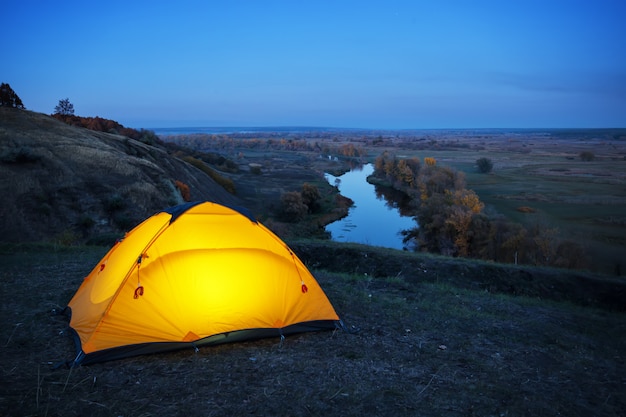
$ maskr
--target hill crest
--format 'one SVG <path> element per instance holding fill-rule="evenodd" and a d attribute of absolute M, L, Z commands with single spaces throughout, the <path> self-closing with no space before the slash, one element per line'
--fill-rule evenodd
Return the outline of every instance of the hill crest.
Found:
<path fill-rule="evenodd" d="M 189 186 L 192 200 L 208 200 L 224 204 L 239 204 L 239 200 L 199 169 L 168 153 L 165 148 L 149 145 L 122 135 L 94 131 L 65 124 L 48 115 L 18 109 L 0 108 L 0 190 L 3 200 L 0 210 L 0 240 L 8 242 L 23 242 L 48 240 L 85 241 L 123 233 L 157 211 L 184 201 L 174 182 L 179 181 Z"/>

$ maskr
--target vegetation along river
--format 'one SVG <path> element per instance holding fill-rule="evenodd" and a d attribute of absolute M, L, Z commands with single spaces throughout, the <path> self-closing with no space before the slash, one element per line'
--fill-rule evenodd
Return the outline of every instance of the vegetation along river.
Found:
<path fill-rule="evenodd" d="M 367 182 L 367 177 L 373 173 L 373 167 L 371 163 L 356 168 L 338 177 L 325 173 L 326 180 L 332 185 L 338 186 L 340 193 L 354 201 L 354 205 L 347 216 L 326 226 L 326 230 L 331 233 L 331 239 L 336 241 L 361 243 L 369 245 L 401 249 L 403 248 L 402 237 L 400 231 L 416 227 L 418 223 L 411 217 L 402 215 L 400 208 L 402 203 L 398 195 L 393 195 L 392 190 L 385 190 Z"/>

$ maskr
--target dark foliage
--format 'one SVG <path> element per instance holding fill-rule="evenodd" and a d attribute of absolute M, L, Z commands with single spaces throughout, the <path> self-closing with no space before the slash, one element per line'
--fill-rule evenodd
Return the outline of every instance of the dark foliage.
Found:
<path fill-rule="evenodd" d="M 321 195 L 319 189 L 314 185 L 308 183 L 304 183 L 302 189 L 301 194 L 303 202 L 308 208 L 308 213 L 318 213 L 321 209 L 320 201 L 321 199 Z"/>
<path fill-rule="evenodd" d="M 595 156 L 593 152 L 589 151 L 584 151 L 580 153 L 579 156 L 582 161 L 589 162 L 594 160 L 595 158 Z"/>
<path fill-rule="evenodd" d="M 74 108 L 73 104 L 69 101 L 69 97 L 64 99 L 58 101 L 60 102 L 55 107 L 55 114 L 66 115 L 74 115 Z"/>
<path fill-rule="evenodd" d="M 492 171 L 493 167 L 493 163 L 489 158 L 483 157 L 476 160 L 476 164 L 479 172 L 484 173 L 488 173 Z"/>
<path fill-rule="evenodd" d="M 295 222 L 301 220 L 307 213 L 309 209 L 307 205 L 303 201 L 302 194 L 296 191 L 283 193 L 281 197 L 282 216 L 284 220 L 291 222 Z"/>
<path fill-rule="evenodd" d="M 0 106 L 23 109 L 25 108 L 20 98 L 13 90 L 8 83 L 2 83 L 0 86 Z"/>

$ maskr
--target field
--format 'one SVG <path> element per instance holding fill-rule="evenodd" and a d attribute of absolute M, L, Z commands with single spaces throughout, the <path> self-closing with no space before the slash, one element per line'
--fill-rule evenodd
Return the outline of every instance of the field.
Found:
<path fill-rule="evenodd" d="M 541 131 L 527 130 L 512 130 L 381 132 L 338 132 L 315 136 L 311 132 L 295 135 L 288 140 L 313 142 L 319 148 L 338 149 L 343 145 L 352 144 L 363 149 L 365 155 L 359 160 L 370 163 L 385 151 L 392 152 L 400 158 L 419 157 L 434 157 L 440 165 L 450 166 L 466 174 L 467 188 L 474 190 L 486 205 L 486 210 L 490 215 L 498 214 L 526 226 L 555 229 L 559 237 L 581 243 L 588 255 L 590 271 L 613 275 L 626 275 L 626 136 L 623 129 L 585 130 L 554 130 Z M 259 212 L 267 211 L 269 204 L 277 205 L 282 191 L 299 189 L 305 180 L 321 187 L 327 187 L 322 177 L 324 171 L 348 169 L 344 157 L 332 162 L 320 157 L 321 151 L 257 150 L 240 145 L 251 137 L 241 138 L 233 134 L 230 156 L 246 167 L 249 162 L 263 166 L 263 175 L 255 176 L 241 174 L 233 178 L 240 187 L 240 195 Z M 487 174 L 478 173 L 475 161 L 483 157 L 491 159 L 494 164 L 493 172 Z M 593 161 L 583 161 L 579 155 L 584 152 L 593 153 Z M 531 212 L 521 212 L 520 207 L 529 207 Z"/>
<path fill-rule="evenodd" d="M 605 139 L 589 133 L 579 132 L 577 136 L 555 134 L 549 137 L 531 135 L 513 139 L 504 135 L 498 135 L 485 141 L 481 138 L 464 139 L 464 143 L 473 145 L 473 150 L 444 150 L 429 152 L 433 157 L 466 173 L 468 188 L 473 189 L 488 206 L 512 220 L 527 225 L 537 224 L 545 228 L 556 228 L 560 236 L 582 243 L 589 252 L 591 270 L 608 274 L 624 274 L 626 270 L 624 255 L 626 251 L 626 142 Z M 494 161 L 494 170 L 488 175 L 477 173 L 473 163 L 480 157 L 486 157 Z M 596 157 L 591 161 L 582 161 L 579 155 L 583 152 L 592 152 Z M 520 207 L 531 207 L 534 212 L 529 214 L 518 211 Z"/>
<path fill-rule="evenodd" d="M 70 369 L 54 366 L 75 356 L 73 343 L 67 332 L 67 317 L 51 313 L 63 308 L 89 271 L 108 248 L 94 247 L 8 246 L 0 247 L 1 345 L 0 414 L 8 416 L 140 416 L 175 415 L 229 416 L 238 415 L 314 416 L 518 416 L 621 416 L 626 409 L 626 323 L 624 314 L 598 298 L 595 307 L 571 296 L 585 276 L 571 277 L 571 286 L 558 286 L 556 279 L 564 271 L 483 268 L 482 264 L 389 250 L 379 250 L 357 245 L 298 243 L 293 248 L 305 259 L 321 259 L 326 263 L 310 267 L 346 325 L 347 330 L 290 336 L 283 341 L 272 339 L 138 357 Z M 490 270 L 503 283 L 519 287 L 541 274 L 541 287 L 552 288 L 551 294 L 563 302 L 472 288 L 473 283 L 487 279 Z M 619 280 L 601 280 L 615 296 L 624 294 L 624 283 Z M 456 284 L 466 279 L 465 289 Z"/>

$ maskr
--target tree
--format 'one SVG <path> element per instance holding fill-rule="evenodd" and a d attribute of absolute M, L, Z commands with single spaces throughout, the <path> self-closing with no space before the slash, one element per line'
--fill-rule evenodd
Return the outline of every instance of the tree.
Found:
<path fill-rule="evenodd" d="M 406 160 L 402 159 L 398 161 L 396 168 L 396 174 L 395 176 L 398 181 L 400 181 L 401 185 L 406 185 L 410 187 L 414 185 L 415 180 L 415 176 L 413 171 L 409 165 Z"/>
<path fill-rule="evenodd" d="M 6 107 L 23 109 L 25 108 L 21 100 L 18 95 L 14 92 L 8 83 L 2 83 L 0 86 L 0 106 Z"/>
<path fill-rule="evenodd" d="M 424 162 L 427 166 L 431 166 L 431 167 L 436 165 L 436 159 L 432 157 L 426 157 L 424 158 Z"/>
<path fill-rule="evenodd" d="M 64 98 L 66 99 L 59 100 L 59 102 L 57 106 L 56 106 L 54 110 L 54 114 L 65 115 L 74 115 L 74 108 L 73 104 L 69 101 L 69 98 Z"/>
<path fill-rule="evenodd" d="M 310 213 L 315 213 L 320 211 L 321 207 L 320 203 L 321 195 L 318 188 L 314 185 L 307 183 L 303 183 L 301 194 L 303 203 L 307 206 Z"/>
<path fill-rule="evenodd" d="M 456 205 L 454 205 L 449 208 L 445 222 L 446 225 L 452 228 L 453 233 L 450 233 L 454 243 L 458 256 L 467 257 L 469 252 L 469 231 L 472 220 L 473 212 L 465 207 Z"/>
<path fill-rule="evenodd" d="M 517 265 L 521 254 L 520 254 L 524 249 L 524 242 L 526 238 L 527 234 L 527 230 L 520 225 L 519 224 L 511 223 L 506 233 L 507 235 L 504 242 L 501 247 L 503 249 L 509 252 L 509 254 L 513 257 L 515 265 Z"/>
<path fill-rule="evenodd" d="M 493 168 L 493 164 L 491 160 L 489 158 L 483 157 L 476 160 L 476 164 L 480 173 L 487 173 L 491 172 Z"/>
<path fill-rule="evenodd" d="M 465 186 L 465 181 L 463 173 L 447 167 L 432 165 L 427 161 L 427 165 L 420 170 L 417 180 L 417 187 L 420 192 L 422 202 L 435 194 L 441 193 L 442 195 L 447 190 L 463 189 Z"/>

